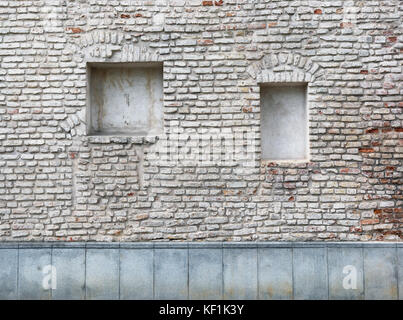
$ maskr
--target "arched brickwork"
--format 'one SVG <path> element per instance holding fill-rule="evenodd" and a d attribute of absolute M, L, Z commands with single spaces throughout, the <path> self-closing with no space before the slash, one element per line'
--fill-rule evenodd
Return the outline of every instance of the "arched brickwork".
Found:
<path fill-rule="evenodd" d="M 282 53 L 278 54 L 270 54 L 266 55 L 259 61 L 252 64 L 247 70 L 248 74 L 258 83 L 271 82 L 313 82 L 316 80 L 321 79 L 324 75 L 323 71 L 317 63 L 312 62 L 310 58 L 303 57 L 297 54 L 289 53 Z"/>

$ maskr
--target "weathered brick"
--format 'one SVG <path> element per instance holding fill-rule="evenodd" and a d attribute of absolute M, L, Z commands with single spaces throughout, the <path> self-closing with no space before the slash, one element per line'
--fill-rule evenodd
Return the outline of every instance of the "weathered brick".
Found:
<path fill-rule="evenodd" d="M 0 2 L 2 21 L 0 32 L 1 81 L 0 112 L 0 240 L 68 241 L 182 241 L 213 240 L 221 241 L 306 240 L 359 241 L 402 240 L 402 200 L 398 189 L 402 176 L 403 147 L 401 142 L 403 130 L 401 84 L 401 33 L 397 26 L 401 20 L 402 8 L 394 1 L 385 1 L 380 9 L 377 1 L 361 1 L 358 16 L 346 11 L 341 2 L 283 1 L 264 4 L 258 1 L 190 0 L 150 1 L 144 5 L 137 1 L 126 1 L 124 5 L 113 2 L 100 2 L 88 12 L 86 1 L 70 1 L 67 7 L 54 1 L 54 5 L 62 20 L 42 19 L 35 10 L 14 0 Z M 162 68 L 163 134 L 151 133 L 88 134 L 91 102 L 87 95 L 93 90 L 88 72 L 94 63 L 121 63 L 128 69 L 132 63 L 144 67 L 149 63 Z M 309 160 L 262 161 L 261 147 L 267 138 L 261 132 L 262 120 L 261 85 L 303 83 L 308 85 L 306 127 L 309 127 Z M 132 97 L 130 92 L 119 92 L 124 97 L 144 105 L 142 98 Z M 151 109 L 145 106 L 145 113 L 134 115 L 143 118 Z M 123 83 L 115 81 L 117 91 Z M 284 130 L 294 130 L 285 123 Z M 143 84 L 149 90 L 150 81 Z"/>

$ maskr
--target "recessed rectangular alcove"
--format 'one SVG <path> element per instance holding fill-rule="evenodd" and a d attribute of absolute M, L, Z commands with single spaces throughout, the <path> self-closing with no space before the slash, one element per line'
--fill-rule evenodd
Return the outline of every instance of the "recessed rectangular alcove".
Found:
<path fill-rule="evenodd" d="M 88 98 L 87 121 L 88 125 L 87 132 L 90 135 L 115 135 L 136 136 L 157 135 L 163 133 L 163 71 L 162 64 L 158 63 L 92 63 L 88 65 L 88 86 L 89 94 Z"/>
<path fill-rule="evenodd" d="M 262 84 L 260 88 L 261 102 L 261 134 L 262 160 L 286 161 L 288 160 L 295 161 L 308 161 L 309 152 L 308 133 L 307 83 L 280 83 L 278 84 Z"/>

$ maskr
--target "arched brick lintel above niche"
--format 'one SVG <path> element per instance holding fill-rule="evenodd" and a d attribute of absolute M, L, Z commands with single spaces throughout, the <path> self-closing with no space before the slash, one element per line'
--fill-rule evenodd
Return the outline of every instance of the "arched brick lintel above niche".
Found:
<path fill-rule="evenodd" d="M 280 53 L 278 54 L 267 54 L 260 60 L 253 63 L 247 68 L 247 72 L 258 84 L 262 83 L 285 82 L 303 82 L 312 83 L 318 80 L 323 80 L 325 73 L 321 67 L 310 59 L 294 53 Z"/>
<path fill-rule="evenodd" d="M 159 53 L 159 49 L 153 48 L 147 44 L 139 42 L 134 43 L 126 39 L 127 33 L 116 31 L 94 30 L 87 33 L 84 33 L 75 39 L 74 44 L 74 49 L 75 53 L 82 55 L 86 61 L 93 62 L 162 62 L 162 58 Z"/>

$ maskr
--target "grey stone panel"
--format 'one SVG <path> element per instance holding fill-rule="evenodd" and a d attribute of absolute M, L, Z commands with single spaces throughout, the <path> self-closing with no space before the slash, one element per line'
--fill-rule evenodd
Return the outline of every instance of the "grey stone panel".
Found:
<path fill-rule="evenodd" d="M 294 299 L 301 300 L 323 300 L 328 299 L 328 284 L 327 269 L 326 248 L 294 248 L 293 253 L 294 290 Z"/>
<path fill-rule="evenodd" d="M 403 245 L 399 243 L 189 243 L 111 243 L 63 244 L 35 243 L 7 244 L 2 243 L 0 247 L 0 299 L 188 299 L 337 299 L 402 299 L 403 285 Z M 51 271 L 45 268 L 53 265 L 56 269 L 56 290 L 44 289 L 43 284 Z M 346 266 L 354 266 L 357 272 L 357 289 L 346 289 L 342 282 L 353 273 L 351 267 L 344 270 Z"/>
<path fill-rule="evenodd" d="M 153 299 L 153 263 L 154 255 L 152 249 L 120 249 L 120 299 L 132 299 L 136 300 L 149 299 Z"/>
<path fill-rule="evenodd" d="M 0 249 L 0 300 L 17 299 L 17 281 L 18 259 L 18 249 Z"/>
<path fill-rule="evenodd" d="M 191 242 L 186 246 L 190 249 L 222 249 L 223 247 L 223 242 Z"/>
<path fill-rule="evenodd" d="M 394 300 L 398 298 L 397 273 L 397 263 L 396 248 L 366 247 L 364 249 L 365 291 L 365 300 Z"/>
<path fill-rule="evenodd" d="M 346 300 L 360 300 L 364 298 L 363 253 L 361 248 L 334 247 L 328 249 L 328 259 L 329 281 L 329 299 Z"/>
<path fill-rule="evenodd" d="M 397 248 L 398 256 L 398 276 L 399 284 L 398 282 L 399 296 L 399 300 L 403 300 L 403 247 L 399 247 Z"/>
<path fill-rule="evenodd" d="M 51 289 L 44 288 L 43 284 L 50 284 L 45 279 L 50 276 L 51 254 L 51 248 L 28 248 L 26 249 L 20 249 L 19 252 L 18 284 L 18 298 L 22 300 L 46 300 L 51 298 Z"/>
<path fill-rule="evenodd" d="M 277 300 L 284 299 L 293 299 L 292 250 L 289 248 L 258 248 L 258 273 L 259 295 L 259 299 L 273 299 Z"/>
<path fill-rule="evenodd" d="M 119 249 L 87 249 L 86 258 L 86 299 L 95 300 L 105 299 L 110 300 L 119 299 Z"/>
<path fill-rule="evenodd" d="M 224 268 L 224 299 L 229 299 L 234 300 L 243 299 L 248 300 L 257 299 L 258 296 L 257 291 L 257 248 L 249 249 L 251 248 L 236 249 L 224 248 L 223 252 Z"/>
<path fill-rule="evenodd" d="M 189 249 L 189 298 L 193 300 L 198 299 L 206 300 L 207 299 L 213 300 L 222 298 L 223 283 L 223 264 L 222 249 L 215 249 L 201 248 L 199 249 Z"/>
<path fill-rule="evenodd" d="M 57 280 L 57 288 L 52 291 L 52 298 L 59 300 L 81 300 L 85 299 L 85 249 L 81 248 L 54 248 L 52 252 L 52 265 L 56 268 Z"/>
<path fill-rule="evenodd" d="M 154 246 L 154 243 L 150 242 L 122 242 L 118 245 L 122 249 L 144 249 L 153 250 Z"/>
<path fill-rule="evenodd" d="M 167 300 L 165 299 L 182 300 L 188 298 L 188 249 L 180 249 L 155 249 L 154 272 L 155 272 L 154 285 L 154 298 L 158 300 Z"/>
<path fill-rule="evenodd" d="M 83 242 L 59 242 L 53 243 L 54 242 L 50 243 L 52 248 L 55 249 L 80 249 L 78 248 L 84 249 L 87 247 L 87 243 Z M 109 247 L 109 244 L 105 243 L 104 243 L 103 247 Z"/>

